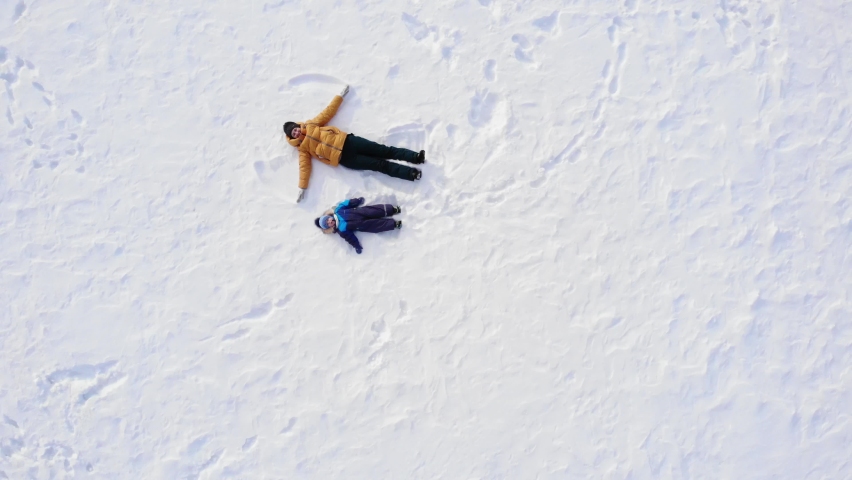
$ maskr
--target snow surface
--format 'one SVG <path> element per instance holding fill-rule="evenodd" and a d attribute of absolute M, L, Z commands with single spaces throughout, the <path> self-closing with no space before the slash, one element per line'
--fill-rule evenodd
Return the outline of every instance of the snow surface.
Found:
<path fill-rule="evenodd" d="M 852 129 L 852 3 L 840 0 L 713 1 L 469 0 L 426 2 L 263 0 L 86 1 L 0 0 L 0 360 L 0 478 L 238 478 L 456 479 L 609 478 L 852 478 Z M 316 164 L 306 201 L 297 205 L 297 152 L 284 141 L 281 124 L 315 116 L 347 82 L 353 88 L 332 124 L 361 136 L 429 152 L 421 183 Z M 366 249 L 360 257 L 339 238 L 320 235 L 312 218 L 335 202 L 354 195 L 403 205 L 403 231 L 360 237 Z"/>

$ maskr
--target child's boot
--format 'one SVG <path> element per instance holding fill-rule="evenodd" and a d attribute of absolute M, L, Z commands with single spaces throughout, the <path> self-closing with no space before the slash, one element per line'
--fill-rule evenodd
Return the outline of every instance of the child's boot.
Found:
<path fill-rule="evenodd" d="M 399 206 L 394 206 L 393 209 L 393 215 L 401 213 L 401 207 Z"/>
<path fill-rule="evenodd" d="M 401 229 L 402 225 L 402 221 L 396 221 L 395 224 L 395 228 L 397 229 Z"/>

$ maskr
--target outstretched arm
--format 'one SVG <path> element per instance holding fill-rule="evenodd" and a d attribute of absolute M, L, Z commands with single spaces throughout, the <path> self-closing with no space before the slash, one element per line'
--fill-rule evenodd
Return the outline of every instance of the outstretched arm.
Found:
<path fill-rule="evenodd" d="M 299 153 L 299 189 L 307 189 L 308 186 L 312 168 L 312 164 L 311 157 L 310 153 L 300 150 Z"/>
<path fill-rule="evenodd" d="M 351 246 L 355 248 L 357 254 L 361 254 L 362 250 L 362 246 L 353 232 L 346 231 L 344 232 L 338 232 L 338 234 L 346 240 Z"/>
<path fill-rule="evenodd" d="M 333 117 L 342 103 L 343 97 L 339 95 L 336 95 L 328 106 L 318 115 L 312 119 L 307 121 L 306 124 L 315 124 L 321 126 L 326 125 Z"/>
<path fill-rule="evenodd" d="M 356 198 L 345 200 L 339 203 L 334 209 L 338 209 L 345 210 L 351 208 L 355 208 L 363 204 L 365 200 L 363 197 Z"/>

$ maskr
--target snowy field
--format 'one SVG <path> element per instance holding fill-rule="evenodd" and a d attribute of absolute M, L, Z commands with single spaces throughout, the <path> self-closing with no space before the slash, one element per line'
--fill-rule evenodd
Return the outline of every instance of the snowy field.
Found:
<path fill-rule="evenodd" d="M 842 0 L 458 0 L 454 1 L 304 0 L 0 0 L 0 479 L 420 479 L 849 479 L 852 471 L 852 3 Z M 283 138 L 282 123 L 314 117 L 346 83 L 352 87 L 332 125 L 368 138 L 428 152 L 422 181 L 413 183 L 316 163 L 306 201 L 297 204 L 297 153 Z M 356 196 L 403 205 L 402 231 L 362 236 L 363 255 L 314 227 L 313 218 L 339 200 Z"/>

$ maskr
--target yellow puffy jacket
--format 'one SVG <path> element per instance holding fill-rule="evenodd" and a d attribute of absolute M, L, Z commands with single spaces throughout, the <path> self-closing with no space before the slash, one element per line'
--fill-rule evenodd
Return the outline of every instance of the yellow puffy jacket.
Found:
<path fill-rule="evenodd" d="M 340 157 L 347 134 L 334 126 L 325 126 L 336 113 L 343 100 L 338 94 L 325 109 L 313 119 L 307 121 L 300 125 L 304 136 L 296 139 L 288 139 L 288 142 L 299 150 L 299 187 L 304 189 L 308 187 L 312 167 L 311 162 L 312 156 L 329 165 L 336 167 L 339 163 Z"/>

